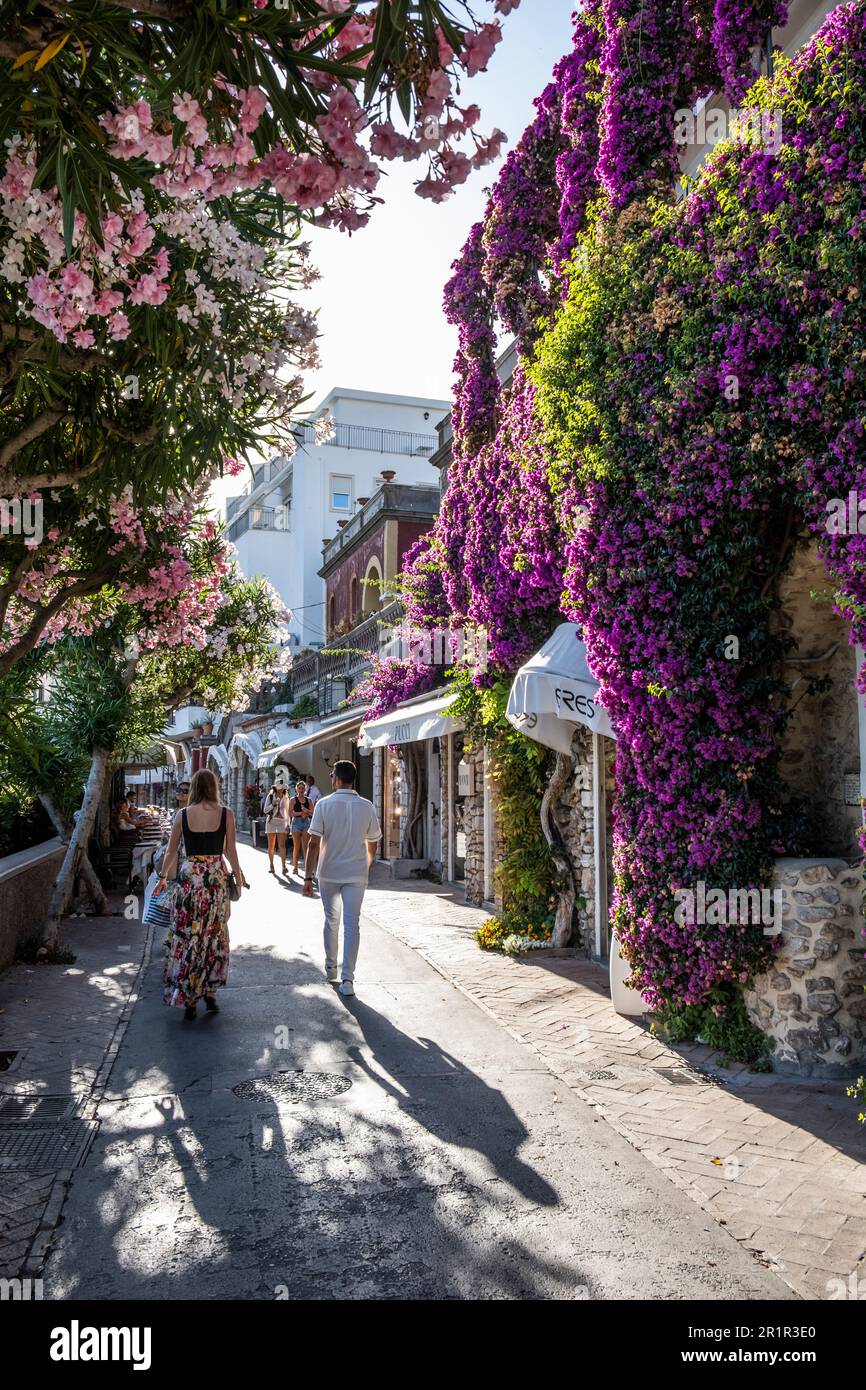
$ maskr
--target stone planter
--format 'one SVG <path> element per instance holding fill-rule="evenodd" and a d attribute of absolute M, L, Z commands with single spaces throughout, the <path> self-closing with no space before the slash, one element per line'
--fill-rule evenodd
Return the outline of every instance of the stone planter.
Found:
<path fill-rule="evenodd" d="M 781 942 L 770 970 L 745 995 L 747 1008 L 754 1022 L 777 1042 L 772 1061 L 774 1071 L 805 1076 L 849 1076 L 861 1070 L 866 1056 L 866 942 L 861 902 L 864 886 L 862 866 L 852 867 L 843 859 L 784 859 L 777 860 L 773 884 L 782 894 Z"/>

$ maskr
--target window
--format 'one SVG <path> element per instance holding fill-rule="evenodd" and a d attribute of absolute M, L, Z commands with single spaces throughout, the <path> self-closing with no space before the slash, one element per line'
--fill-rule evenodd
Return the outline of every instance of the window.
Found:
<path fill-rule="evenodd" d="M 352 504 L 353 482 L 352 476 L 331 475 L 330 486 L 331 499 L 330 504 L 331 510 L 338 511 L 350 511 Z"/>

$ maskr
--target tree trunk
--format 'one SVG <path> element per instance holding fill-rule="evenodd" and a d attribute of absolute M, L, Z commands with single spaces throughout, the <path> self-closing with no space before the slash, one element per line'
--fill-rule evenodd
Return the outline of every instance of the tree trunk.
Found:
<path fill-rule="evenodd" d="M 425 794 L 423 769 L 419 747 L 415 744 L 408 744 L 403 754 L 407 785 L 407 797 L 408 803 L 403 837 L 402 852 L 403 857 L 413 859 L 421 858 L 420 850 L 422 843 L 420 834 L 416 835 L 416 826 L 425 809 Z"/>
<path fill-rule="evenodd" d="M 68 825 L 62 816 L 48 793 L 43 792 L 39 794 L 39 799 L 50 819 L 58 835 L 64 842 L 68 842 L 71 833 Z"/>
<path fill-rule="evenodd" d="M 65 858 L 55 881 L 46 924 L 41 935 L 41 944 L 51 950 L 56 949 L 59 938 L 60 919 L 70 911 L 75 881 L 82 855 L 86 856 L 87 845 L 91 835 L 106 775 L 109 753 L 107 749 L 98 747 L 92 750 L 91 767 L 81 808 L 67 847 Z"/>
<path fill-rule="evenodd" d="M 569 944 L 573 931 L 573 918 L 576 895 L 576 888 L 573 868 L 559 832 L 552 819 L 552 809 L 574 770 L 574 759 L 570 755 L 559 752 L 556 759 L 556 765 L 544 793 L 540 810 L 541 826 L 560 877 L 560 884 L 552 942 L 555 947 L 564 947 Z"/>

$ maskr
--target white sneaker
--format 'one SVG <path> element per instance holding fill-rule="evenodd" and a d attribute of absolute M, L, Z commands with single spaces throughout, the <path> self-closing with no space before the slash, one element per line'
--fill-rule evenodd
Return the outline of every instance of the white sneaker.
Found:
<path fill-rule="evenodd" d="M 326 981 L 335 983 L 339 978 L 338 968 L 334 967 L 325 966 Z"/>
<path fill-rule="evenodd" d="M 344 996 L 353 996 L 355 993 L 353 983 L 351 980 L 343 980 L 339 987 L 340 994 Z"/>

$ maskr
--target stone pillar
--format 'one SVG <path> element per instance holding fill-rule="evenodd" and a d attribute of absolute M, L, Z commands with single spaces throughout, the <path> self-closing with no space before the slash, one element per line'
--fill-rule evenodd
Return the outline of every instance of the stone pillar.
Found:
<path fill-rule="evenodd" d="M 780 944 L 771 967 L 745 995 L 747 1008 L 756 1025 L 777 1041 L 771 1062 L 775 1071 L 810 1076 L 851 1075 L 866 1061 L 866 948 L 861 901 L 864 888 L 862 866 L 852 867 L 844 859 L 778 859 L 772 885 L 781 891 L 782 913 Z"/>
<path fill-rule="evenodd" d="M 483 903 L 485 895 L 485 858 L 484 796 L 483 783 L 485 772 L 484 747 L 464 752 L 464 757 L 473 769 L 474 792 L 465 799 L 466 847 L 465 874 L 465 893 L 467 902 L 479 905 Z"/>

